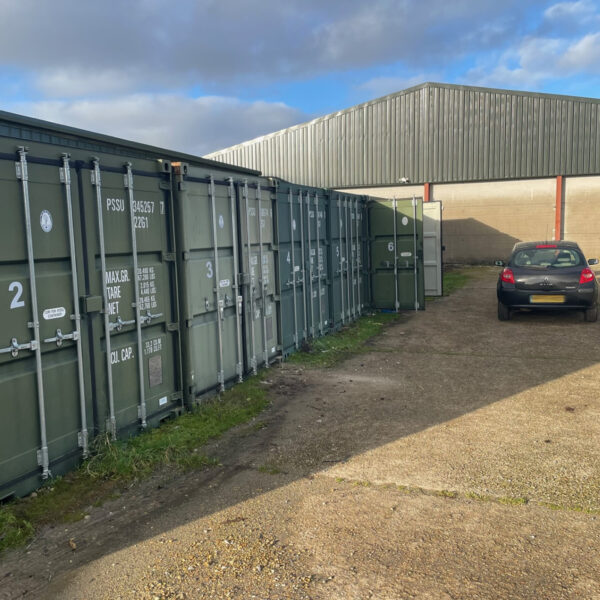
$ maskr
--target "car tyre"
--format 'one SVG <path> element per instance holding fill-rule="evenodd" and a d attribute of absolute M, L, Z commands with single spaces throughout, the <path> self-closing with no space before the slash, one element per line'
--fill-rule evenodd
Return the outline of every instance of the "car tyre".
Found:
<path fill-rule="evenodd" d="M 510 318 L 510 308 L 502 303 L 503 302 L 498 301 L 498 319 L 502 321 L 508 321 Z"/>
<path fill-rule="evenodd" d="M 599 306 L 595 305 L 594 306 L 584 311 L 584 320 L 587 322 L 596 322 L 598 317 L 598 307 Z"/>

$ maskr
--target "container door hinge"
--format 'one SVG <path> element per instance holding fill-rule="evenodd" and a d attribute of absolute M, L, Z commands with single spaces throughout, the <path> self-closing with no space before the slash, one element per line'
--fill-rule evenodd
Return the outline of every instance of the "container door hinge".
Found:
<path fill-rule="evenodd" d="M 171 332 L 178 331 L 179 331 L 179 325 L 176 321 L 175 323 L 167 323 L 167 331 Z"/>
<path fill-rule="evenodd" d="M 116 419 L 113 417 L 109 417 L 106 421 L 106 430 L 113 440 L 116 439 L 117 430 L 116 429 Z"/>
<path fill-rule="evenodd" d="M 161 255 L 161 260 L 164 262 L 174 262 L 175 260 L 175 253 L 171 252 L 162 252 Z"/>
<path fill-rule="evenodd" d="M 81 448 L 87 449 L 88 445 L 88 432 L 86 431 L 79 431 L 77 435 L 78 437 L 78 446 Z"/>
<path fill-rule="evenodd" d="M 170 190 L 171 188 L 171 182 L 167 180 L 168 181 L 161 181 L 159 184 L 159 188 L 163 190 Z"/>

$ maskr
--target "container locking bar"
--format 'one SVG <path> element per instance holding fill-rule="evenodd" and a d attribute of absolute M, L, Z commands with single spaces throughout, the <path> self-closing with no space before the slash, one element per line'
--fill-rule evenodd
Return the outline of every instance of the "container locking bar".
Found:
<path fill-rule="evenodd" d="M 314 337 L 315 332 L 314 321 L 314 309 L 313 286 L 314 273 L 313 272 L 313 260 L 311 242 L 310 196 L 310 192 L 307 192 L 305 200 L 306 207 L 307 221 L 308 245 L 308 260 L 310 300 L 310 310 L 311 322 L 309 332 L 311 337 Z"/>
<path fill-rule="evenodd" d="M 342 213 L 341 212 L 342 204 L 338 195 L 337 206 L 337 215 L 339 224 L 338 241 L 339 266 L 340 284 L 341 312 L 341 320 L 343 326 L 345 323 L 345 304 L 344 281 L 344 258 L 342 233 L 343 229 Z"/>
<path fill-rule="evenodd" d="M 315 194 L 314 200 L 315 206 L 316 236 L 316 252 L 317 274 L 317 283 L 319 314 L 319 331 L 320 335 L 323 335 L 323 312 L 321 291 L 322 263 L 322 259 L 320 243 L 320 229 L 319 206 L 319 199 L 318 194 L 316 191 Z"/>
<path fill-rule="evenodd" d="M 133 269 L 134 273 L 133 280 L 134 285 L 135 313 L 135 317 L 138 351 L 138 369 L 140 392 L 139 407 L 138 412 L 142 428 L 147 428 L 146 413 L 145 388 L 143 346 L 140 309 L 139 279 L 137 246 L 137 238 L 135 216 L 132 166 L 130 162 L 126 162 L 124 166 L 126 170 L 124 177 L 124 186 L 128 192 L 130 211 L 130 226 L 132 247 Z"/>
<path fill-rule="evenodd" d="M 295 349 L 299 348 L 297 313 L 296 282 L 295 248 L 294 236 L 295 222 L 293 216 L 293 199 L 291 187 L 289 190 L 288 199 L 290 215 L 290 224 L 291 246 L 290 255 L 291 253 L 291 265 L 292 269 L 291 276 L 291 283 L 293 291 L 294 330 L 294 339 Z"/>
<path fill-rule="evenodd" d="M 132 325 L 136 323 L 136 319 L 128 320 L 124 320 L 118 315 L 116 321 L 109 323 L 110 331 L 116 330 L 116 331 L 120 332 L 124 326 Z"/>
<path fill-rule="evenodd" d="M 40 438 L 41 446 L 38 452 L 38 463 L 42 468 L 42 478 L 46 479 L 51 476 L 49 465 L 49 457 L 47 441 L 47 436 L 42 361 L 40 345 L 40 327 L 39 323 L 35 265 L 30 207 L 30 199 L 28 179 L 27 150 L 21 146 L 18 150 L 19 161 L 16 165 L 17 178 L 21 180 L 23 197 L 24 211 L 30 286 L 32 309 L 32 327 L 34 334 L 34 340 L 29 343 L 29 347 L 35 354 L 37 389 L 39 413 Z"/>
<path fill-rule="evenodd" d="M 251 338 L 251 351 L 250 364 L 253 375 L 257 373 L 257 361 L 255 351 L 254 300 L 254 292 L 255 286 L 252 274 L 251 245 L 250 230 L 250 218 L 249 205 L 248 182 L 245 178 L 243 188 L 243 197 L 245 206 L 246 226 L 247 259 L 248 271 L 248 292 Z"/>
<path fill-rule="evenodd" d="M 398 287 L 398 263 L 397 240 L 397 201 L 395 197 L 393 200 L 393 231 L 394 239 L 393 243 L 394 257 L 394 278 L 395 300 L 395 309 L 397 312 L 399 308 Z"/>
<path fill-rule="evenodd" d="M 269 367 L 268 345 L 267 334 L 267 319 L 266 310 L 267 306 L 266 295 L 267 284 L 265 280 L 265 260 L 266 256 L 263 253 L 263 238 L 262 231 L 264 225 L 262 211 L 262 196 L 260 182 L 257 186 L 256 194 L 258 217 L 259 239 L 259 258 L 260 262 L 259 281 L 261 289 L 262 311 L 263 339 L 263 357 L 265 368 Z"/>
<path fill-rule="evenodd" d="M 108 306 L 108 300 L 106 276 L 106 256 L 103 217 L 101 178 L 99 159 L 92 158 L 93 169 L 91 172 L 91 182 L 96 191 L 98 228 L 102 284 L 105 345 L 106 353 L 107 383 L 109 407 L 109 417 L 107 420 L 107 430 L 111 435 L 112 439 L 116 439 L 116 423 L 114 401 L 111 353 L 111 338 L 110 334 L 112 329 L 107 308 Z"/>
<path fill-rule="evenodd" d="M 243 303 L 243 298 L 239 290 L 238 245 L 236 231 L 237 231 L 236 220 L 235 191 L 233 179 L 229 178 L 229 184 L 228 191 L 230 202 L 231 221 L 232 225 L 233 251 L 234 270 L 233 279 L 233 292 L 236 303 L 236 330 L 237 352 L 236 373 L 238 377 L 238 382 L 242 382 L 243 378 L 242 353 L 242 338 L 241 323 Z"/>
<path fill-rule="evenodd" d="M 57 328 L 56 339 L 57 348 L 61 346 L 64 339 L 71 339 L 76 342 L 78 369 L 79 398 L 80 406 L 81 430 L 78 435 L 79 445 L 82 449 L 83 457 L 88 457 L 88 437 L 85 394 L 85 383 L 83 361 L 83 353 L 81 343 L 81 317 L 79 303 L 79 296 L 75 241 L 75 233 L 73 219 L 70 166 L 69 162 L 70 158 L 69 154 L 62 153 L 62 165 L 59 169 L 59 178 L 64 187 L 67 210 L 71 269 L 72 289 L 74 313 L 71 317 L 75 324 L 75 330 L 70 334 L 62 334 L 61 330 Z"/>
<path fill-rule="evenodd" d="M 306 274 L 305 243 L 304 228 L 302 191 L 298 191 L 299 212 L 300 218 L 300 229 L 301 251 L 302 258 L 301 263 L 302 281 L 301 279 L 302 289 L 304 326 L 303 329 L 303 340 L 307 338 L 308 323 L 307 312 L 306 283 Z"/>
<path fill-rule="evenodd" d="M 153 314 L 148 310 L 147 310 L 145 315 L 140 315 L 140 317 L 142 324 L 150 324 L 153 319 L 157 319 L 158 318 L 163 317 L 163 313 L 157 313 Z"/>
<path fill-rule="evenodd" d="M 28 350 L 35 351 L 37 347 L 37 343 L 33 340 L 27 343 L 19 344 L 17 338 L 11 338 L 11 345 L 8 347 L 0 349 L 0 354 L 5 354 L 10 353 L 14 359 L 15 358 L 18 357 L 19 351 L 24 350 Z"/>

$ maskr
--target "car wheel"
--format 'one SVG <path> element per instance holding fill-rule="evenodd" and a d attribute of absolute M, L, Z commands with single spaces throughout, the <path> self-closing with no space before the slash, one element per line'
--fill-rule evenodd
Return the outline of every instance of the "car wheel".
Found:
<path fill-rule="evenodd" d="M 502 321 L 506 321 L 510 319 L 510 308 L 502 303 L 503 302 L 498 301 L 498 319 Z"/>
<path fill-rule="evenodd" d="M 587 322 L 596 322 L 598 317 L 598 306 L 596 305 L 591 308 L 585 310 L 584 313 L 584 320 Z"/>

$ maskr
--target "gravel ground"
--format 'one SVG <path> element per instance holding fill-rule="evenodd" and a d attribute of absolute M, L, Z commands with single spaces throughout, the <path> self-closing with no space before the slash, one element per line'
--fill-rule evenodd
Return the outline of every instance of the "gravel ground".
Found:
<path fill-rule="evenodd" d="M 27 549 L 10 554 L 0 564 L 0 598 L 148 598 L 338 599 L 445 598 L 600 599 L 600 348 L 597 342 L 600 325 L 584 323 L 580 314 L 520 314 L 506 324 L 496 321 L 494 269 L 479 268 L 465 288 L 390 327 L 360 355 L 331 370 L 306 370 L 290 364 L 272 370 L 267 384 L 274 405 L 255 422 L 232 431 L 206 449 L 223 465 L 187 476 L 164 472 L 130 489 L 118 499 L 89 511 L 89 517 L 79 523 L 44 529 Z"/>

